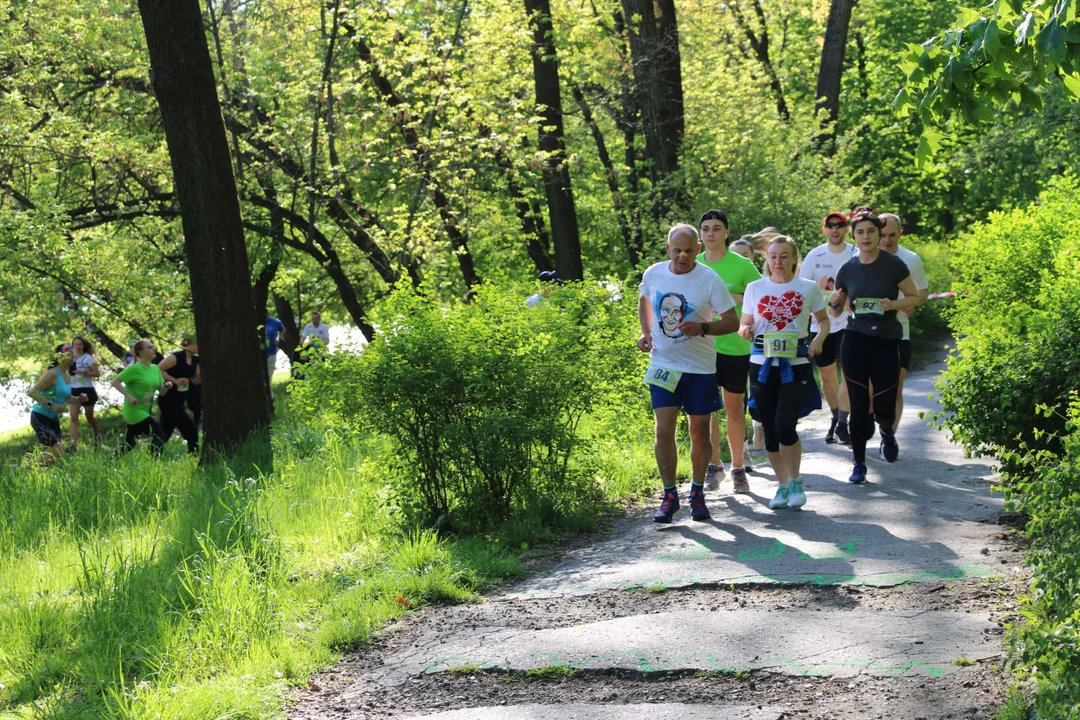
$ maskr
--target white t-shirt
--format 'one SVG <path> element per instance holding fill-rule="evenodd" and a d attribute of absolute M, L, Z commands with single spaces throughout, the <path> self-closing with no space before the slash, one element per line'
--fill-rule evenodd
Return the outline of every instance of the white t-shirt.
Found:
<path fill-rule="evenodd" d="M 82 371 L 87 371 L 91 368 L 95 361 L 94 357 L 89 353 L 85 353 L 75 359 L 72 368 Z M 93 379 L 84 375 L 71 375 L 70 387 L 75 388 L 80 388 L 91 387 L 93 384 Z"/>
<path fill-rule="evenodd" d="M 670 261 L 663 261 L 648 268 L 643 275 L 639 293 L 651 303 L 653 315 L 652 340 L 654 346 L 650 356 L 652 364 L 666 369 L 698 374 L 714 374 L 716 370 L 715 336 L 688 337 L 676 328 L 681 321 L 711 322 L 713 318 L 735 307 L 735 302 L 717 273 L 699 261 L 689 273 L 675 275 L 670 268 Z"/>
<path fill-rule="evenodd" d="M 753 334 L 755 339 L 767 332 L 782 331 L 797 331 L 800 338 L 808 337 L 808 329 L 813 313 L 825 309 L 825 294 L 815 281 L 795 276 L 790 283 L 779 284 L 766 277 L 747 286 L 743 299 L 743 314 L 753 314 Z M 750 359 L 753 364 L 762 365 L 765 359 L 762 355 L 753 354 Z M 792 365 L 807 364 L 809 358 L 796 358 L 789 361 Z M 773 358 L 773 365 L 778 365 L 780 360 Z"/>
<path fill-rule="evenodd" d="M 303 329 L 302 336 L 309 339 L 313 337 L 318 338 L 322 341 L 324 347 L 329 348 L 330 339 L 329 326 L 322 322 L 317 328 L 313 323 L 308 322 Z"/>
<path fill-rule="evenodd" d="M 929 285 L 921 258 L 914 252 L 902 247 L 898 246 L 895 256 L 904 261 L 916 286 L 920 291 L 929 289 Z M 910 320 L 903 311 L 896 313 L 903 330 L 903 340 L 910 340 Z M 898 294 L 900 298 L 906 297 L 901 290 Z"/>
<path fill-rule="evenodd" d="M 844 249 L 838 253 L 830 252 L 829 244 L 825 243 L 815 248 L 808 253 L 803 260 L 799 276 L 816 282 L 822 278 L 828 278 L 828 286 L 823 292 L 831 293 L 835 288 L 835 279 L 841 266 L 854 257 L 858 257 L 858 249 L 850 243 L 844 243 Z M 837 318 L 830 318 L 830 334 L 846 328 L 848 318 L 847 313 L 843 313 Z M 817 331 L 818 326 L 816 319 L 811 318 L 811 330 Z"/>

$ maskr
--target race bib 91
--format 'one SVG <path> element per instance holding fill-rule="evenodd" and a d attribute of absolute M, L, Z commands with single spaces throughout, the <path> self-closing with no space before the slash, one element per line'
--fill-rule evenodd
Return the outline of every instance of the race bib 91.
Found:
<path fill-rule="evenodd" d="M 656 386 L 673 393 L 683 373 L 680 371 L 670 370 L 654 365 L 650 365 L 642 382 Z"/>
<path fill-rule="evenodd" d="M 767 332 L 763 336 L 763 347 L 765 358 L 774 358 L 793 359 L 797 357 L 798 341 L 798 333 L 790 331 Z"/>
<path fill-rule="evenodd" d="M 869 314 L 882 315 L 886 312 L 882 306 L 883 298 L 858 298 L 854 307 L 854 311 L 856 315 L 862 315 Z"/>

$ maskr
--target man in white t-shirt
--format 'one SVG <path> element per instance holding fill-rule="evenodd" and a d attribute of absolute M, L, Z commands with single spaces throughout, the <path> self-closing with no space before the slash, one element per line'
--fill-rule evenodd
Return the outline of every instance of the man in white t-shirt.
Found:
<path fill-rule="evenodd" d="M 311 313 L 311 321 L 304 326 L 302 333 L 301 346 L 305 345 L 313 340 L 318 339 L 322 344 L 322 349 L 327 349 L 330 341 L 329 327 L 321 322 L 321 313 L 317 311 Z"/>
<path fill-rule="evenodd" d="M 714 270 L 696 260 L 702 249 L 697 230 L 692 225 L 678 224 L 669 229 L 666 249 L 670 259 L 653 265 L 645 271 L 641 280 L 638 312 L 641 331 L 638 346 L 641 351 L 650 353 L 650 365 L 643 380 L 649 386 L 655 418 L 654 452 L 665 491 L 661 507 L 654 515 L 654 522 L 669 524 L 679 507 L 676 477 L 678 454 L 675 436 L 680 409 L 684 409 L 688 416 L 691 441 L 692 479 L 689 497 L 692 520 L 704 520 L 710 517 L 704 498 L 703 483 L 711 455 L 710 416 L 722 407 L 715 375 L 716 367 L 715 337 L 733 332 L 739 327 L 734 302 L 725 284 Z"/>
<path fill-rule="evenodd" d="M 921 258 L 915 253 L 898 245 L 903 232 L 901 219 L 895 214 L 887 213 L 879 216 L 884 225 L 881 231 L 880 249 L 895 255 L 904 261 L 919 292 L 920 304 L 927 300 L 929 293 L 929 284 Z M 896 404 L 896 419 L 894 425 L 894 432 L 899 423 L 903 407 L 902 389 L 911 360 L 910 317 L 915 312 L 913 308 L 896 314 L 903 328 L 903 336 L 900 347 L 900 371 Z M 900 298 L 904 297 L 901 291 Z"/>
<path fill-rule="evenodd" d="M 835 288 L 835 279 L 841 266 L 858 255 L 857 247 L 845 241 L 848 231 L 848 217 L 839 212 L 831 212 L 824 218 L 823 229 L 827 242 L 813 249 L 805 256 L 799 273 L 801 277 L 815 281 L 827 297 Z M 832 412 L 832 421 L 825 439 L 828 444 L 849 442 L 847 419 L 850 409 L 845 385 L 837 381 L 836 366 L 847 320 L 847 314 L 831 320 L 830 333 L 823 346 L 822 352 L 816 356 L 815 362 L 820 371 L 822 392 Z M 811 331 L 816 333 L 818 329 L 816 319 L 811 319 Z"/>

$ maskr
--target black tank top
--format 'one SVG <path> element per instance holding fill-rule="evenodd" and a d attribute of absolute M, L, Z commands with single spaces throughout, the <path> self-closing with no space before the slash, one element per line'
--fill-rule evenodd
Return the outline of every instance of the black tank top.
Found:
<path fill-rule="evenodd" d="M 198 355 L 193 356 L 191 364 L 186 360 L 186 351 L 181 350 L 170 353 L 176 360 L 174 365 L 165 372 L 177 379 L 187 378 L 189 382 L 188 388 L 191 389 L 190 380 L 195 377 L 199 359 Z M 173 388 L 166 394 L 159 396 L 159 404 L 170 405 L 183 405 L 187 391 L 182 391 L 177 388 Z"/>

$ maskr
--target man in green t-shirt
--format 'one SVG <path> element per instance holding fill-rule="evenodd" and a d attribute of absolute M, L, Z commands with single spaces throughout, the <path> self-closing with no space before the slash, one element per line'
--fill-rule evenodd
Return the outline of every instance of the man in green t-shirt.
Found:
<path fill-rule="evenodd" d="M 722 391 L 724 409 L 727 419 L 727 433 L 731 454 L 731 477 L 736 493 L 750 493 L 743 457 L 746 434 L 745 397 L 749 373 L 750 342 L 734 332 L 716 337 L 716 379 Z M 727 241 L 730 234 L 727 216 L 723 211 L 709 210 L 701 216 L 699 226 L 705 250 L 697 260 L 717 272 L 736 303 L 736 315 L 741 316 L 742 296 L 748 284 L 761 279 L 761 275 L 752 262 L 734 252 L 728 252 Z M 705 490 L 716 490 L 724 470 L 719 453 L 720 446 L 718 417 L 714 412 L 711 421 L 712 451 L 713 455 L 705 476 Z"/>

